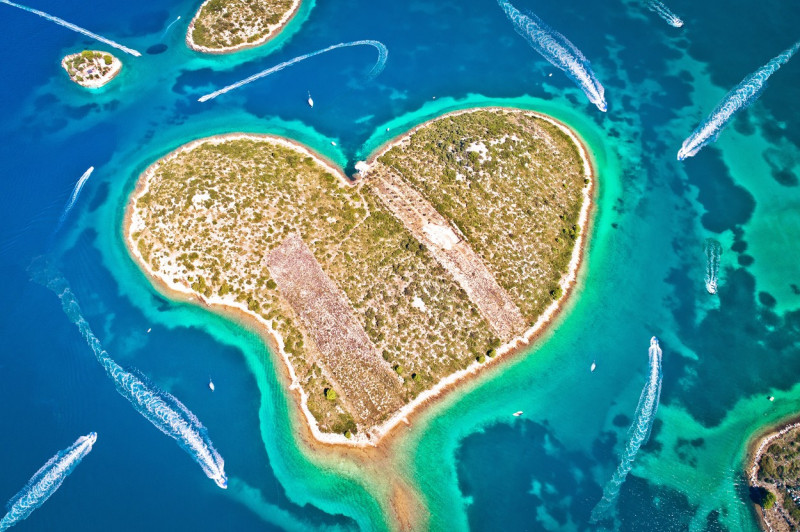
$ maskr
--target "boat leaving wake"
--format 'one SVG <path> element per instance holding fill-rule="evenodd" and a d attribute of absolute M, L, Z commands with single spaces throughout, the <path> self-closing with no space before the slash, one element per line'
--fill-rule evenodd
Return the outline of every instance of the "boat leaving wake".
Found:
<path fill-rule="evenodd" d="M 199 102 L 205 102 L 218 96 L 284 69 L 290 66 L 315 56 L 323 54 L 333 50 L 341 48 L 367 45 L 377 49 L 379 55 L 376 63 L 370 71 L 368 75 L 369 79 L 373 79 L 381 73 L 385 67 L 388 56 L 388 50 L 384 44 L 378 41 L 372 40 L 362 40 L 345 43 L 341 43 L 303 55 L 294 58 L 265 70 L 218 90 L 203 96 L 198 99 Z"/>
<path fill-rule="evenodd" d="M 78 180 L 74 188 L 70 198 L 59 221 L 55 231 L 58 232 L 58 231 L 66 220 L 80 193 L 84 185 L 91 175 L 94 170 L 94 167 L 90 167 Z"/>
<path fill-rule="evenodd" d="M 684 22 L 659 0 L 650 0 L 646 3 L 649 9 L 654 12 L 671 26 L 678 28 L 683 26 Z"/>
<path fill-rule="evenodd" d="M 604 488 L 602 500 L 591 511 L 591 522 L 595 523 L 605 518 L 612 509 L 618 497 L 620 489 L 631 469 L 636 456 L 641 446 L 647 443 L 651 433 L 660 398 L 662 378 L 662 352 L 657 338 L 653 336 L 650 341 L 649 354 L 649 379 L 641 393 L 633 424 L 629 430 L 629 439 L 623 452 L 621 462 L 610 480 Z"/>
<path fill-rule="evenodd" d="M 142 56 L 139 52 L 133 49 L 124 46 L 111 40 L 89 31 L 74 24 L 68 22 L 62 19 L 48 14 L 42 11 L 38 10 L 14 3 L 8 0 L 0 0 L 0 2 L 8 5 L 37 15 L 55 23 L 118 49 L 124 52 L 137 57 Z"/>
<path fill-rule="evenodd" d="M 78 301 L 64 279 L 49 275 L 45 268 L 42 279 L 36 279 L 54 292 L 60 299 L 64 312 L 77 327 L 98 360 L 114 383 L 118 392 L 130 402 L 138 412 L 165 434 L 176 440 L 180 446 L 198 463 L 208 477 L 224 490 L 227 486 L 227 478 L 224 471 L 224 461 L 214 447 L 207 434 L 207 430 L 191 411 L 186 408 L 178 399 L 166 392 L 159 390 L 143 376 L 127 372 L 116 363 L 105 350 L 82 314 Z"/>
<path fill-rule="evenodd" d="M 720 259 L 722 252 L 721 244 L 717 241 L 709 238 L 705 242 L 704 250 L 706 255 L 707 260 L 705 282 L 705 287 L 709 294 L 716 294 L 718 286 L 718 276 L 720 265 Z"/>
<path fill-rule="evenodd" d="M 172 27 L 174 25 L 181 19 L 181 16 L 177 16 L 177 18 L 170 23 L 165 29 L 160 38 L 161 40 L 165 37 L 167 33 Z"/>
<path fill-rule="evenodd" d="M 607 106 L 604 96 L 604 89 L 595 76 L 587 59 L 566 37 L 551 28 L 535 15 L 526 15 L 522 13 L 506 0 L 497 0 L 507 17 L 513 24 L 517 33 L 527 40 L 530 45 L 549 62 L 566 73 L 585 93 L 590 101 L 597 106 L 600 111 L 606 112 Z"/>
<path fill-rule="evenodd" d="M 60 451 L 38 470 L 23 488 L 8 502 L 8 512 L 0 521 L 0 532 L 4 531 L 28 517 L 32 512 L 43 504 L 61 485 L 66 478 L 90 451 L 97 438 L 95 431 L 79 438 L 69 447 Z"/>
<path fill-rule="evenodd" d="M 738 111 L 749 106 L 758 99 L 765 87 L 769 77 L 790 60 L 800 47 L 800 40 L 791 47 L 770 61 L 765 65 L 747 77 L 729 92 L 711 113 L 692 133 L 683 143 L 677 155 L 679 161 L 695 155 L 705 146 L 717 140 L 719 134 Z"/>

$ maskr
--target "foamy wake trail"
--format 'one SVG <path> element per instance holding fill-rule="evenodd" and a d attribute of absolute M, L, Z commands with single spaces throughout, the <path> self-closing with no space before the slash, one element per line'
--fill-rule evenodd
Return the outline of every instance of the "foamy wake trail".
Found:
<path fill-rule="evenodd" d="M 791 47 L 770 61 L 765 65 L 747 77 L 729 92 L 712 112 L 692 133 L 683 143 L 677 155 L 677 159 L 681 160 L 696 155 L 703 147 L 717 139 L 719 134 L 738 111 L 747 107 L 757 100 L 766 85 L 768 78 L 790 59 L 800 47 L 800 40 Z"/>
<path fill-rule="evenodd" d="M 33 511 L 39 507 L 60 487 L 64 480 L 90 451 L 97 438 L 97 434 L 93 432 L 79 438 L 69 447 L 59 452 L 37 471 L 24 487 L 8 503 L 8 512 L 0 521 L 0 532 L 4 531 L 19 522 L 27 518 Z"/>
<path fill-rule="evenodd" d="M 679 28 L 683 26 L 683 21 L 668 8 L 668 7 L 658 0 L 649 0 L 647 3 L 648 8 L 655 13 L 670 25 L 674 27 Z"/>
<path fill-rule="evenodd" d="M 566 73 L 585 93 L 590 101 L 597 106 L 599 110 L 606 112 L 607 106 L 604 97 L 604 89 L 594 75 L 589 62 L 577 48 L 565 37 L 551 28 L 535 15 L 525 15 L 508 2 L 504 0 L 498 0 L 498 3 L 514 26 L 517 33 L 527 40 L 529 44 L 549 62 Z"/>
<path fill-rule="evenodd" d="M 345 43 L 341 43 L 303 55 L 294 58 L 265 70 L 218 90 L 200 97 L 197 101 L 204 102 L 228 92 L 280 71 L 290 66 L 315 56 L 323 54 L 336 49 L 357 46 L 371 46 L 377 49 L 379 55 L 375 64 L 368 75 L 370 79 L 374 78 L 380 74 L 384 69 L 388 56 L 388 50 L 384 44 L 378 41 L 372 40 L 362 40 Z"/>
<path fill-rule="evenodd" d="M 661 364 L 662 360 L 662 354 L 657 337 L 652 337 L 650 342 L 649 355 L 649 379 L 640 396 L 633 424 L 629 430 L 629 439 L 623 452 L 621 462 L 610 480 L 604 488 L 602 500 L 593 508 L 591 515 L 591 522 L 596 522 L 606 517 L 613 508 L 619 494 L 620 489 L 632 467 L 636 456 L 641 446 L 647 443 L 650 436 L 658 406 L 661 392 L 662 374 Z"/>
<path fill-rule="evenodd" d="M 705 243 L 704 249 L 707 260 L 705 282 L 706 291 L 711 294 L 716 294 L 718 285 L 718 276 L 720 265 L 720 259 L 722 251 L 721 245 L 718 241 L 708 238 Z"/>
<path fill-rule="evenodd" d="M 172 27 L 174 25 L 181 19 L 181 16 L 177 16 L 177 18 L 170 23 L 165 29 L 161 36 L 161 40 L 165 37 L 167 33 Z"/>
<path fill-rule="evenodd" d="M 78 198 L 84 185 L 89 178 L 95 167 L 90 167 L 78 180 L 74 188 L 70 198 L 59 220 L 56 230 L 56 232 L 58 231 L 66 220 L 70 212 Z"/>
<path fill-rule="evenodd" d="M 48 14 L 42 11 L 11 2 L 7 0 L 0 0 L 0 2 L 8 5 L 37 15 L 55 23 L 96 40 L 123 51 L 124 52 L 137 57 L 142 56 L 139 52 L 108 39 L 57 17 Z"/>
<path fill-rule="evenodd" d="M 215 449 L 202 423 L 177 398 L 166 392 L 157 389 L 142 376 L 127 372 L 120 367 L 107 353 L 83 316 L 78 302 L 65 280 L 48 274 L 46 269 L 40 282 L 56 293 L 61 301 L 64 312 L 77 327 L 98 360 L 114 383 L 118 392 L 130 402 L 138 412 L 165 434 L 173 438 L 200 466 L 208 477 L 223 489 L 227 487 L 227 478 L 224 471 L 224 461 Z"/>

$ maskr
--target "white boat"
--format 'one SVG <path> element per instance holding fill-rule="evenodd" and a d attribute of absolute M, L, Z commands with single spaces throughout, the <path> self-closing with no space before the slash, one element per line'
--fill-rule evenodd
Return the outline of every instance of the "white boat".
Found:
<path fill-rule="evenodd" d="M 215 391 L 215 386 L 212 380 L 210 378 L 208 384 L 209 388 L 212 392 Z"/>
<path fill-rule="evenodd" d="M 152 329 L 153 328 L 148 328 L 147 333 L 150 333 Z"/>
<path fill-rule="evenodd" d="M 309 107 L 313 108 L 314 104 L 312 97 L 310 96 L 310 92 L 308 92 L 308 100 L 307 100 Z"/>
<path fill-rule="evenodd" d="M 523 413 L 524 412 L 520 410 L 520 411 L 515 412 L 513 415 L 514 417 L 518 417 L 522 415 Z"/>
<path fill-rule="evenodd" d="M 590 371 L 593 372 L 595 371 L 596 367 L 596 363 L 597 362 L 593 361 L 590 367 Z"/>
<path fill-rule="evenodd" d="M 717 290 L 717 284 L 716 280 L 707 280 L 705 284 L 707 292 L 712 295 L 716 294 Z"/>
<path fill-rule="evenodd" d="M 774 400 L 774 396 L 769 396 L 768 399 L 771 402 L 775 401 Z"/>

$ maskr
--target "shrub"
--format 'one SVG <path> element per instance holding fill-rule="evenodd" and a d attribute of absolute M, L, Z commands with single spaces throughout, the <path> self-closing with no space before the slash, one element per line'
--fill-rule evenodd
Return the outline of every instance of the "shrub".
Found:
<path fill-rule="evenodd" d="M 767 490 L 763 497 L 761 504 L 763 508 L 768 510 L 773 507 L 776 501 L 776 497 L 771 491 Z"/>
<path fill-rule="evenodd" d="M 325 398 L 330 401 L 334 401 L 337 399 L 337 395 L 335 391 L 331 388 L 326 388 L 324 391 Z"/>
<path fill-rule="evenodd" d="M 111 65 L 113 61 L 112 56 L 108 55 L 105 55 L 103 59 L 104 59 L 104 63 L 107 65 Z"/>
<path fill-rule="evenodd" d="M 479 363 L 484 363 L 486 359 L 485 355 L 481 354 L 477 356 L 476 359 Z"/>
<path fill-rule="evenodd" d="M 349 439 L 352 438 L 352 434 L 350 430 L 346 430 L 344 433 L 344 436 Z"/>

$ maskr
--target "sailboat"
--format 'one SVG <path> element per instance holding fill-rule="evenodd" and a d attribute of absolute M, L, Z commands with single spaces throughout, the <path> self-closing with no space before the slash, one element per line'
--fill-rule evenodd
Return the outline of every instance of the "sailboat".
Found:
<path fill-rule="evenodd" d="M 210 378 L 209 380 L 208 387 L 212 392 L 215 391 L 215 386 L 212 380 Z"/>
<path fill-rule="evenodd" d="M 314 104 L 314 103 L 309 90 L 308 95 L 308 100 L 307 100 L 309 107 L 313 108 Z"/>
<path fill-rule="evenodd" d="M 593 372 L 594 372 L 597 366 L 596 365 L 596 361 L 593 361 L 590 367 L 590 371 Z"/>

